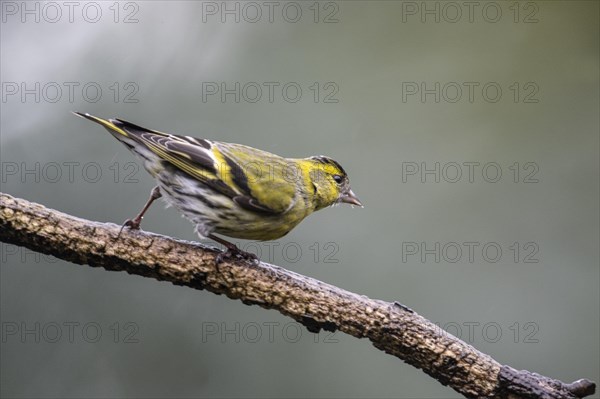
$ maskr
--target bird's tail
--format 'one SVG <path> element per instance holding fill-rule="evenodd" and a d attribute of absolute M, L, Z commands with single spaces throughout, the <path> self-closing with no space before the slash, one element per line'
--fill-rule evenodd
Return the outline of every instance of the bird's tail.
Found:
<path fill-rule="evenodd" d="M 92 121 L 99 124 L 107 129 L 111 134 L 115 135 L 115 137 L 119 138 L 118 134 L 119 135 L 129 138 L 132 137 L 121 127 L 122 125 L 118 120 L 108 119 L 109 120 L 103 119 L 86 113 L 76 112 L 72 112 L 76 115 L 81 117 Z"/>
<path fill-rule="evenodd" d="M 148 129 L 134 124 L 121 119 L 105 119 L 94 116 L 87 113 L 73 112 L 77 116 L 90 120 L 104 127 L 114 137 L 127 147 L 131 151 L 141 157 L 146 161 L 144 165 L 151 174 L 155 175 L 160 168 L 160 161 L 167 159 L 164 152 L 169 150 L 161 147 L 156 142 L 165 137 L 169 137 L 169 134 Z"/>

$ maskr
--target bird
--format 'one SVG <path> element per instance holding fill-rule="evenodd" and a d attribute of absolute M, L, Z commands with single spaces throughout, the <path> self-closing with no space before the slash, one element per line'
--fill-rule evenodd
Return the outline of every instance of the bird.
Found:
<path fill-rule="evenodd" d="M 217 264 L 226 258 L 237 256 L 251 260 L 257 260 L 255 255 L 245 252 L 232 243 L 214 234 L 241 239 L 267 241 L 282 238 L 313 212 L 342 203 L 363 207 L 361 202 L 351 189 L 347 173 L 338 162 L 329 157 L 321 155 L 299 159 L 282 157 L 250 146 L 167 133 L 149 129 L 121 119 L 105 119 L 81 112 L 72 112 L 77 116 L 90 120 L 104 127 L 114 137 L 143 160 L 143 166 L 157 182 L 143 208 L 135 217 L 124 222 L 119 233 L 126 227 L 135 230 L 139 229 L 144 215 L 153 202 L 162 197 L 169 205 L 173 206 L 195 225 L 195 230 L 200 238 L 208 238 L 223 245 L 227 249 L 217 257 Z"/>

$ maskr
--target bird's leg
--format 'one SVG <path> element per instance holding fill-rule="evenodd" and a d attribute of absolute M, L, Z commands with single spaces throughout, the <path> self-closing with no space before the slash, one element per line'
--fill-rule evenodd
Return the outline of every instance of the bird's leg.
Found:
<path fill-rule="evenodd" d="M 158 186 L 153 188 L 153 189 L 148 200 L 142 209 L 137 216 L 133 219 L 127 219 L 123 224 L 119 232 L 118 238 L 125 227 L 129 227 L 131 229 L 136 230 L 140 229 L 140 225 L 144 215 L 154 201 L 163 196 L 162 195 Z"/>
<path fill-rule="evenodd" d="M 258 261 L 258 257 L 254 254 L 240 250 L 236 245 L 225 240 L 210 233 L 207 237 L 225 246 L 227 250 L 218 254 L 215 260 L 217 264 L 222 263 L 225 259 L 235 257 L 233 256 L 238 256 L 245 260 L 254 261 Z"/>

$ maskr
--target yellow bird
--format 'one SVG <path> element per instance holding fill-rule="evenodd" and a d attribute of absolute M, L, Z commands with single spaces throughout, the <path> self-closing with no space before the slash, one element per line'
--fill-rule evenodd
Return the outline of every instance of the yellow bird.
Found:
<path fill-rule="evenodd" d="M 76 112 L 75 114 L 102 125 L 131 151 L 143 159 L 145 168 L 157 181 L 157 186 L 153 190 L 147 203 L 135 218 L 127 220 L 123 226 L 138 230 L 144 214 L 155 199 L 162 197 L 196 225 L 195 230 L 201 238 L 209 238 L 224 245 L 228 250 L 217 258 L 219 262 L 226 256 L 240 255 L 244 257 L 256 258 L 238 249 L 234 244 L 214 235 L 215 233 L 236 238 L 256 240 L 273 240 L 284 236 L 310 214 L 325 207 L 340 203 L 363 206 L 350 187 L 348 176 L 339 163 L 325 155 L 299 159 L 286 158 L 248 146 L 166 133 L 148 129 L 120 119 L 102 119 L 89 114 Z"/>

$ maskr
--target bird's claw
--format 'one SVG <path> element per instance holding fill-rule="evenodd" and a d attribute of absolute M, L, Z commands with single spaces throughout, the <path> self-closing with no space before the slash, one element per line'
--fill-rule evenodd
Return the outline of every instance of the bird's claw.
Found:
<path fill-rule="evenodd" d="M 132 230 L 139 230 L 140 228 L 141 222 L 141 218 L 139 219 L 135 218 L 137 219 L 127 219 L 123 224 L 122 228 L 127 227 Z"/>
<path fill-rule="evenodd" d="M 225 260 L 238 259 L 249 261 L 253 263 L 258 262 L 258 258 L 255 254 L 243 251 L 238 248 L 228 248 L 227 250 L 222 252 L 218 253 L 215 259 L 217 266 L 225 261 Z"/>
<path fill-rule="evenodd" d="M 129 228 L 131 230 L 140 230 L 141 218 L 137 218 L 133 219 L 127 219 L 122 225 L 117 236 L 118 240 L 122 232 L 125 227 Z"/>

